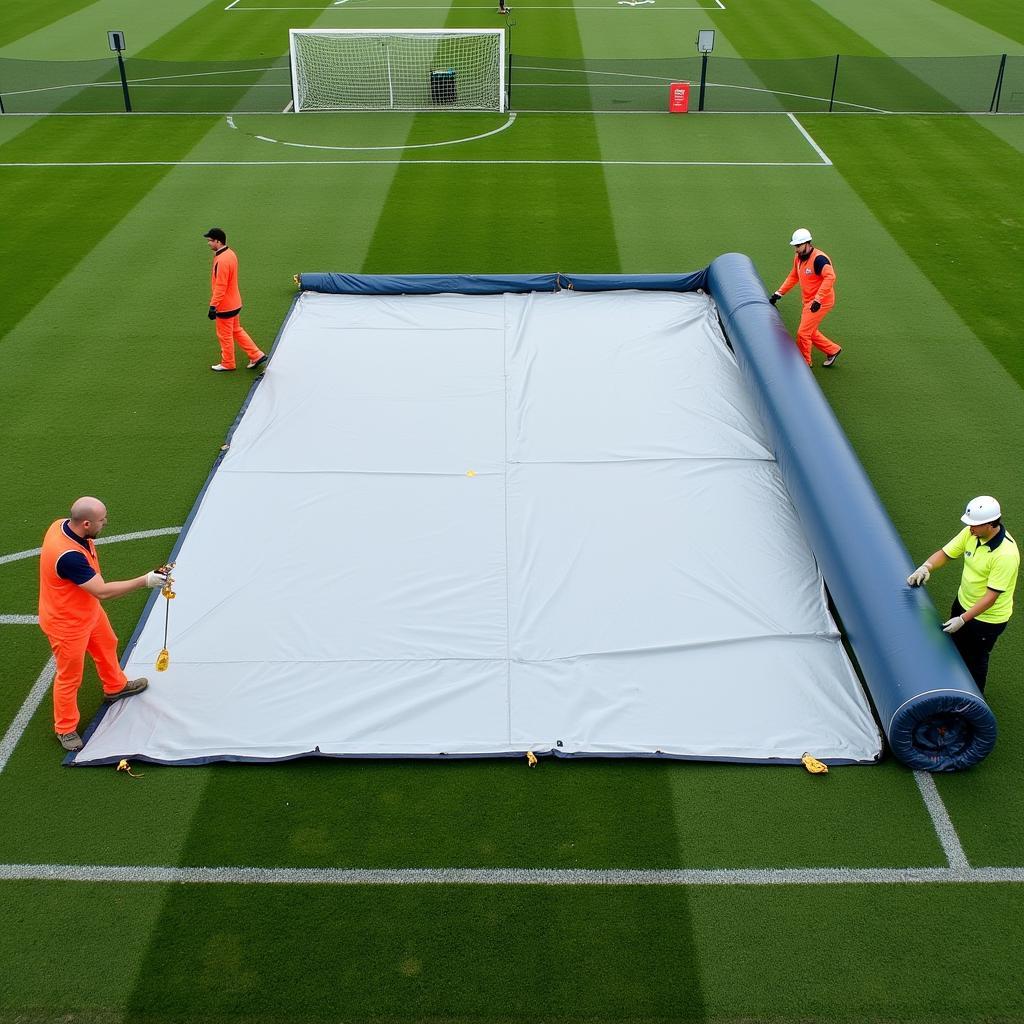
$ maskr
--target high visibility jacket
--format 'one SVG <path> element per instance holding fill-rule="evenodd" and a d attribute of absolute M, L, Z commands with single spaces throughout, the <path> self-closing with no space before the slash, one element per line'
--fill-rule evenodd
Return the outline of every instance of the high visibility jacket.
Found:
<path fill-rule="evenodd" d="M 238 284 L 238 261 L 235 252 L 226 246 L 216 252 L 214 256 L 211 275 L 211 295 L 210 304 L 216 311 L 219 316 L 235 316 L 243 306 Z"/>
<path fill-rule="evenodd" d="M 64 553 L 73 551 L 83 554 L 96 573 L 100 573 L 98 557 L 92 540 L 87 540 L 87 548 L 65 535 L 63 528 L 66 519 L 59 519 L 51 525 L 44 536 L 40 558 L 39 619 L 40 628 L 49 636 L 76 636 L 91 630 L 101 610 L 100 600 L 76 584 L 57 575 L 57 561 Z"/>
<path fill-rule="evenodd" d="M 793 267 L 790 273 L 778 290 L 781 294 L 785 294 L 799 282 L 804 302 L 818 301 L 824 307 L 829 307 L 835 303 L 834 288 L 836 275 L 830 259 L 825 253 L 815 247 L 806 261 L 802 261 L 795 254 Z"/>

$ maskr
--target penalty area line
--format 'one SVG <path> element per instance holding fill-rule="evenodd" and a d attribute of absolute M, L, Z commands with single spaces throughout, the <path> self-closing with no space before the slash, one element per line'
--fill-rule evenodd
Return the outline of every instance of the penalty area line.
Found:
<path fill-rule="evenodd" d="M 619 870 L 495 868 L 491 869 L 431 868 L 379 869 L 220 867 L 164 867 L 160 866 L 28 864 L 0 863 L 0 881 L 41 881 L 176 884 L 362 886 L 437 885 L 538 886 L 724 886 L 862 885 L 1024 883 L 1024 868 L 925 868 L 707 869 L 627 869 Z"/>
<path fill-rule="evenodd" d="M 407 159 L 339 160 L 324 159 L 318 160 L 204 161 L 89 161 L 67 162 L 0 162 L 0 168 L 27 168 L 150 167 L 183 167 L 206 168 L 235 167 L 321 166 L 410 165 L 435 165 L 500 166 L 505 165 L 574 166 L 653 167 L 690 167 L 819 168 L 832 166 L 831 162 L 808 161 L 683 161 L 595 160 L 463 159 Z"/>
<path fill-rule="evenodd" d="M 815 141 L 809 133 L 792 113 L 787 113 L 788 118 L 818 155 L 825 166 L 832 167 L 833 163 L 824 151 Z"/>
<path fill-rule="evenodd" d="M 18 712 L 0 742 L 0 773 L 2 773 L 14 750 L 39 706 L 49 691 L 56 673 L 55 658 L 51 655 Z"/>
<path fill-rule="evenodd" d="M 952 870 L 970 869 L 968 860 L 950 816 L 941 798 L 934 779 L 930 773 L 923 771 L 914 771 L 914 777 L 932 821 L 936 833 Z"/>

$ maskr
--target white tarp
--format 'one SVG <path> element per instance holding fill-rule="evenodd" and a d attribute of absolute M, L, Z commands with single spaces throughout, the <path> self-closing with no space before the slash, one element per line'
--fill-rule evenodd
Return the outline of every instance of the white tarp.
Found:
<path fill-rule="evenodd" d="M 866 761 L 880 754 L 880 736 L 826 606 L 823 583 L 709 298 L 701 294 L 618 292 L 585 294 L 362 296 L 304 294 L 293 309 L 271 361 L 182 540 L 170 619 L 170 670 L 152 670 L 163 641 L 164 602 L 154 604 L 127 665 L 128 676 L 148 675 L 151 689 L 108 710 L 76 763 L 132 756 L 171 762 L 204 759 L 277 759 L 307 754 L 424 756 L 539 752 L 672 755 L 716 759 L 831 758 Z"/>

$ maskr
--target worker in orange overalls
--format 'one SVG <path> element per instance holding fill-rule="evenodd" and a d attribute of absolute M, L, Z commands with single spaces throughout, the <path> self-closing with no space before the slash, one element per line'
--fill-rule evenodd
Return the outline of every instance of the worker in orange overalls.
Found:
<path fill-rule="evenodd" d="M 141 693 L 148 685 L 147 678 L 128 680 L 118 661 L 117 639 L 100 602 L 146 587 L 164 587 L 167 575 L 157 570 L 129 580 L 106 582 L 101 575 L 94 541 L 108 521 L 104 504 L 94 497 L 83 497 L 74 502 L 69 518 L 56 520 L 47 531 L 40 551 L 39 624 L 49 641 L 57 665 L 53 689 L 55 729 L 59 743 L 70 752 L 81 750 L 83 743 L 77 731 L 80 718 L 77 697 L 82 680 L 86 652 L 94 662 L 103 687 L 104 701 L 109 703 Z"/>
<path fill-rule="evenodd" d="M 834 365 L 842 349 L 818 329 L 821 322 L 834 305 L 835 272 L 829 257 L 813 245 L 811 233 L 806 228 L 799 228 L 793 233 L 791 244 L 795 251 L 793 267 L 787 278 L 771 296 L 769 301 L 774 305 L 799 282 L 803 299 L 803 309 L 797 335 L 797 343 L 808 366 L 812 366 L 811 347 L 817 348 L 827 355 L 822 365 L 827 368 Z"/>
<path fill-rule="evenodd" d="M 238 263 L 236 254 L 226 244 L 226 234 L 221 228 L 212 228 L 203 235 L 214 255 L 211 277 L 211 297 L 207 318 L 216 321 L 216 332 L 221 350 L 221 361 L 210 368 L 216 372 L 234 371 L 235 367 L 235 351 L 234 346 L 236 342 L 249 357 L 248 368 L 253 369 L 265 364 L 267 358 L 240 324 L 239 316 L 242 306 L 242 302 L 238 284 Z"/>

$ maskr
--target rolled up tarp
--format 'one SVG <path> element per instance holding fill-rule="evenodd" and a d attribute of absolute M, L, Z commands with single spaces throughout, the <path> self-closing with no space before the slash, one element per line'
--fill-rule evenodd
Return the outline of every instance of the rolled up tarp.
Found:
<path fill-rule="evenodd" d="M 708 285 L 727 335 L 772 441 L 776 458 L 851 645 L 893 754 L 911 768 L 932 771 L 962 770 L 981 761 L 994 747 L 997 729 L 995 719 L 951 641 L 941 630 L 941 619 L 922 588 L 910 588 L 905 581 L 914 565 L 843 431 L 766 293 L 749 258 L 735 252 L 718 257 L 708 268 Z"/>

